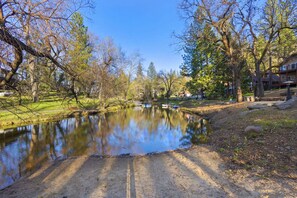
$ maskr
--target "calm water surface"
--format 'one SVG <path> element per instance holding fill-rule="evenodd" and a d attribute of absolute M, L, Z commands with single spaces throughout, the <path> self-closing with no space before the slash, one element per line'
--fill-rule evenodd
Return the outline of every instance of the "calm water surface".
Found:
<path fill-rule="evenodd" d="M 157 152 L 161 152 L 189 147 L 194 143 L 198 143 L 207 141 L 207 135 L 209 128 L 206 121 L 197 116 L 175 111 L 152 108 L 146 109 L 137 108 L 124 110 L 116 113 L 109 113 L 84 117 L 69 118 L 57 122 L 45 123 L 10 129 L 11 136 L 0 136 L 0 189 L 12 184 L 16 180 L 20 178 L 26 172 L 35 170 L 48 161 L 52 161 L 58 158 L 66 158 L 70 156 L 93 155 L 107 156 L 130 155 L 140 155 Z"/>

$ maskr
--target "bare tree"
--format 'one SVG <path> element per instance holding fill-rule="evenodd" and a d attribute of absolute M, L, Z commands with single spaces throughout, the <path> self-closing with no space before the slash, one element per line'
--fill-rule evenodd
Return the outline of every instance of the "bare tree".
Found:
<path fill-rule="evenodd" d="M 179 80 L 178 76 L 175 71 L 171 70 L 168 72 L 160 71 L 159 76 L 159 77 L 163 83 L 165 92 L 165 96 L 167 99 L 167 101 L 172 94 L 172 91 L 175 85 L 178 81 Z"/>
<path fill-rule="evenodd" d="M 120 59 L 120 49 L 116 47 L 113 41 L 109 38 L 102 40 L 98 41 L 98 43 L 95 47 L 94 59 L 92 65 L 91 63 L 91 68 L 89 76 L 92 80 L 93 88 L 92 92 L 96 94 L 100 100 L 108 98 L 113 96 L 114 94 L 115 77 L 118 75 L 119 71 L 118 62 Z"/>
<path fill-rule="evenodd" d="M 124 56 L 124 60 L 122 60 L 124 63 L 123 68 L 126 72 L 125 71 L 126 77 L 126 82 L 122 82 L 125 84 L 124 89 L 124 98 L 126 101 L 128 94 L 129 90 L 131 86 L 132 81 L 134 78 L 137 71 L 137 68 L 140 63 L 141 65 L 142 60 L 141 56 L 139 53 L 135 53 L 126 58 Z"/>
<path fill-rule="evenodd" d="M 76 76 L 73 72 L 61 64 L 57 58 L 54 58 L 55 48 L 51 48 L 52 53 L 50 53 L 44 45 L 40 45 L 40 43 L 45 43 L 47 37 L 48 46 L 50 46 L 53 40 L 58 40 L 63 34 L 67 34 L 67 29 L 69 17 L 77 10 L 83 7 L 91 6 L 91 2 L 87 0 L 26 0 L 18 1 L 14 0 L 0 0 L 0 43 L 6 51 L 0 54 L 0 61 L 3 67 L 7 68 L 9 70 L 4 79 L 0 80 L 0 86 L 3 86 L 10 82 L 12 78 L 17 72 L 21 64 L 24 60 L 24 52 L 30 54 L 31 56 L 49 59 L 54 64 L 61 69 L 70 74 Z M 31 68 L 33 74 L 35 69 L 32 63 Z M 30 62 L 34 59 L 30 58 Z"/>

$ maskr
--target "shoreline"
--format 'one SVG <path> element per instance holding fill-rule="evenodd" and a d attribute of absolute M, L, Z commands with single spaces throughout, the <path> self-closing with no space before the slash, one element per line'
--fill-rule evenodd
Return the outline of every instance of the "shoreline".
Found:
<path fill-rule="evenodd" d="M 168 151 L 157 153 L 135 156 L 128 155 L 103 157 L 95 155 L 76 156 L 57 160 L 50 162 L 45 166 L 32 173 L 25 176 L 12 185 L 3 189 L 0 193 L 8 197 L 12 196 L 35 197 L 41 196 L 48 197 L 78 196 L 87 197 L 104 197 L 108 195 L 114 197 L 124 197 L 128 191 L 124 186 L 119 189 L 119 185 L 135 180 L 130 189 L 135 190 L 128 193 L 138 192 L 142 196 L 194 196 L 198 194 L 205 196 L 249 197 L 270 196 L 282 197 L 286 196 L 291 197 L 297 196 L 297 183 L 295 177 L 289 178 L 284 175 L 267 175 L 271 170 L 265 166 L 259 169 L 257 164 L 262 158 L 257 159 L 254 166 L 250 164 L 244 156 L 255 156 L 256 152 L 263 152 L 263 148 L 258 145 L 258 138 L 247 139 L 247 146 L 239 147 L 245 139 L 243 132 L 244 127 L 252 123 L 256 116 L 268 118 L 275 115 L 279 119 L 284 115 L 284 111 L 277 110 L 272 107 L 265 109 L 263 114 L 259 111 L 249 111 L 246 107 L 248 103 L 239 103 L 212 109 L 207 106 L 208 115 L 211 120 L 211 125 L 213 132 L 209 143 L 194 145 L 189 148 Z M 269 124 L 263 133 L 276 138 L 279 134 L 270 134 Z M 229 124 L 236 118 L 238 120 L 235 126 Z M 270 146 L 270 142 L 266 140 L 263 146 Z M 197 112 L 194 107 L 189 109 L 193 113 Z M 294 107 L 287 113 L 295 113 Z M 158 188 L 153 187 L 152 183 L 156 184 Z M 240 139 L 236 139 L 234 135 L 238 135 Z M 225 145 L 227 140 L 231 142 Z M 232 142 L 234 139 L 239 142 Z"/>
<path fill-rule="evenodd" d="M 5 129 L 9 129 L 19 127 L 41 123 L 50 122 L 54 122 L 63 119 L 74 117 L 78 115 L 81 116 L 96 114 L 111 112 L 115 112 L 119 110 L 129 108 L 134 106 L 130 104 L 127 104 L 123 105 L 113 106 L 106 109 L 87 109 L 89 110 L 83 109 L 79 109 L 71 110 L 67 109 L 63 110 L 52 110 L 40 112 L 29 112 L 32 113 L 32 116 L 36 116 L 34 113 L 38 114 L 37 117 L 39 118 L 26 118 L 22 119 L 18 118 L 18 120 L 10 121 L 6 121 L 2 123 L 0 122 L 0 129 L 5 130 Z M 59 113 L 49 114 L 51 115 L 45 114 L 47 113 L 51 113 L 55 112 L 55 111 Z M 61 107 L 63 107 L 62 104 Z"/>
<path fill-rule="evenodd" d="M 60 111 L 62 110 L 53 110 L 41 112 L 31 112 L 32 116 L 37 116 L 33 114 L 35 113 L 40 115 L 37 115 L 38 118 L 20 119 L 12 121 L 8 121 L 1 123 L 1 120 L 0 123 L 0 129 L 4 130 L 29 125 L 48 122 L 54 122 L 59 120 L 73 117 L 77 116 L 78 113 L 80 116 L 96 114 L 111 112 L 115 112 L 124 109 L 133 107 L 136 105 L 127 104 L 123 105 L 113 106 L 106 109 L 79 109 L 71 110 L 67 109 Z M 226 105 L 226 103 L 222 104 L 217 104 L 209 106 L 202 106 L 190 108 L 181 106 L 179 109 L 181 111 L 190 113 L 198 115 L 204 117 L 208 118 L 212 114 L 222 110 L 226 108 L 242 105 L 244 103 L 233 103 L 229 104 L 228 101 Z M 55 111 L 59 111 L 57 112 L 59 113 L 47 115 L 46 113 L 51 113 Z M 63 107 L 62 104 L 61 107 Z"/>

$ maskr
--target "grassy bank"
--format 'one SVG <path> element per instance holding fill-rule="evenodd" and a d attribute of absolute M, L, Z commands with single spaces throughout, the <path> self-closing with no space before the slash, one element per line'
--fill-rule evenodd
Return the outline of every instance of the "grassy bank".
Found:
<path fill-rule="evenodd" d="M 192 113 L 204 116 L 208 116 L 208 115 L 222 110 L 223 109 L 231 107 L 235 107 L 241 104 L 233 102 L 218 100 L 198 100 L 192 99 L 190 100 L 172 100 L 168 101 L 168 103 L 179 106 L 181 111 Z M 160 101 L 160 103 L 166 103 L 166 101 Z"/>
<path fill-rule="evenodd" d="M 247 170 L 256 175 L 262 177 L 269 177 L 273 176 L 295 179 L 297 179 L 297 140 L 297 104 L 292 108 L 285 110 L 279 110 L 274 107 L 269 107 L 265 109 L 253 111 L 249 111 L 244 103 L 236 108 L 227 108 L 213 115 L 211 119 L 213 130 L 210 139 L 210 143 L 222 156 L 228 164 L 231 172 L 236 171 Z M 259 126 L 263 129 L 260 131 L 255 131 L 245 132 L 246 126 Z"/>
<path fill-rule="evenodd" d="M 297 108 L 297 104 L 291 108 L 284 110 L 280 110 L 274 107 L 269 107 L 265 109 L 250 111 L 247 109 L 248 103 L 230 103 L 222 101 L 178 101 L 174 103 L 174 101 L 169 101 L 173 104 L 181 105 L 181 110 L 209 117 L 213 132 L 210 135 L 210 140 L 209 144 L 220 154 L 227 164 L 231 173 L 239 173 L 243 170 L 264 178 L 269 177 L 279 177 L 297 179 Z M 261 126 L 262 132 L 252 132 L 246 133 L 245 128 L 249 126 Z"/>
<path fill-rule="evenodd" d="M 23 125 L 27 124 L 31 124 L 40 122 L 53 121 L 68 117 L 76 113 L 103 112 L 112 111 L 116 111 L 122 108 L 133 106 L 133 103 L 119 100 L 110 100 L 105 102 L 104 104 L 97 99 L 81 98 L 79 99 L 79 103 L 76 103 L 75 100 L 64 100 L 63 98 L 55 97 L 51 97 L 45 98 L 36 103 L 31 103 L 30 101 L 24 100 L 22 105 L 18 105 L 17 98 L 11 97 L 0 97 L 0 127 L 3 129 Z"/>

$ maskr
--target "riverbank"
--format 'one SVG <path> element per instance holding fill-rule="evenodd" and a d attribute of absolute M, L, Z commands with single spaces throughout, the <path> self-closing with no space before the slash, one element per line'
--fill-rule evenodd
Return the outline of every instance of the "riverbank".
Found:
<path fill-rule="evenodd" d="M 203 104 L 208 113 L 213 130 L 211 134 L 209 143 L 193 147 L 187 150 L 180 150 L 151 155 L 132 157 L 101 158 L 94 156 L 85 156 L 56 161 L 43 167 L 31 175 L 27 175 L 8 188 L 0 191 L 0 195 L 4 197 L 194 197 L 198 195 L 202 197 L 297 197 L 296 156 L 296 150 L 297 106 L 284 110 L 279 110 L 273 107 L 268 107 L 264 109 L 251 111 L 247 110 L 248 103 L 220 104 L 214 100 L 212 104 Z M 248 134 L 244 132 L 245 128 L 252 125 L 261 126 L 263 130 L 257 133 Z M 197 112 L 197 106 L 187 107 L 188 111 Z"/>
<path fill-rule="evenodd" d="M 275 107 L 269 107 L 259 110 L 248 111 L 245 104 L 236 108 L 230 108 L 213 115 L 211 118 L 213 128 L 213 132 L 210 137 L 211 141 L 210 143 L 212 147 L 216 149 L 227 163 L 230 169 L 235 172 L 248 171 L 254 175 L 265 178 L 276 178 L 278 177 L 291 179 L 297 181 L 297 104 L 290 108 L 285 110 L 280 110 Z M 259 128 L 259 130 L 246 130 L 250 126 L 255 126 Z"/>
<path fill-rule="evenodd" d="M 2 97 L 0 100 L 1 104 L 0 117 L 0 128 L 3 129 L 32 124 L 43 122 L 47 122 L 61 120 L 61 119 L 77 115 L 77 114 L 84 115 L 97 113 L 112 112 L 117 110 L 134 106 L 134 102 L 115 100 L 108 101 L 102 105 L 98 99 L 89 99 L 83 98 L 79 100 L 78 104 L 74 100 L 68 101 L 61 98 L 48 99 L 48 98 L 36 103 L 25 103 L 22 105 L 17 105 L 15 100 L 7 98 Z"/>
<path fill-rule="evenodd" d="M 280 110 L 273 106 L 262 109 L 254 110 L 248 110 L 249 103 L 234 103 L 236 104 L 215 105 L 199 108 L 195 107 L 187 108 L 189 112 L 208 115 L 213 131 L 210 135 L 210 140 L 209 144 L 220 154 L 230 169 L 230 171 L 239 172 L 243 170 L 248 171 L 254 175 L 265 178 L 280 177 L 297 180 L 297 102 L 292 107 L 285 110 Z M 260 129 L 259 131 L 246 131 L 247 127 L 256 127 Z"/>
<path fill-rule="evenodd" d="M 60 120 L 64 118 L 71 117 L 78 114 L 83 115 L 98 113 L 111 112 L 117 111 L 121 109 L 132 107 L 136 104 L 132 101 L 110 100 L 103 104 L 97 99 L 81 98 L 77 104 L 74 100 L 68 101 L 57 97 L 46 98 L 36 103 L 25 102 L 23 105 L 18 105 L 16 99 L 11 99 L 2 97 L 0 100 L 0 128 L 5 129 L 10 128 L 43 122 L 47 122 Z M 202 100 L 198 101 L 193 99 L 193 100 L 174 101 L 170 101 L 171 103 L 179 105 L 181 111 L 189 112 L 197 114 L 203 115 L 219 111 L 222 109 L 238 105 L 236 103 L 224 102 L 216 100 Z M 162 102 L 155 103 L 160 106 Z"/>

